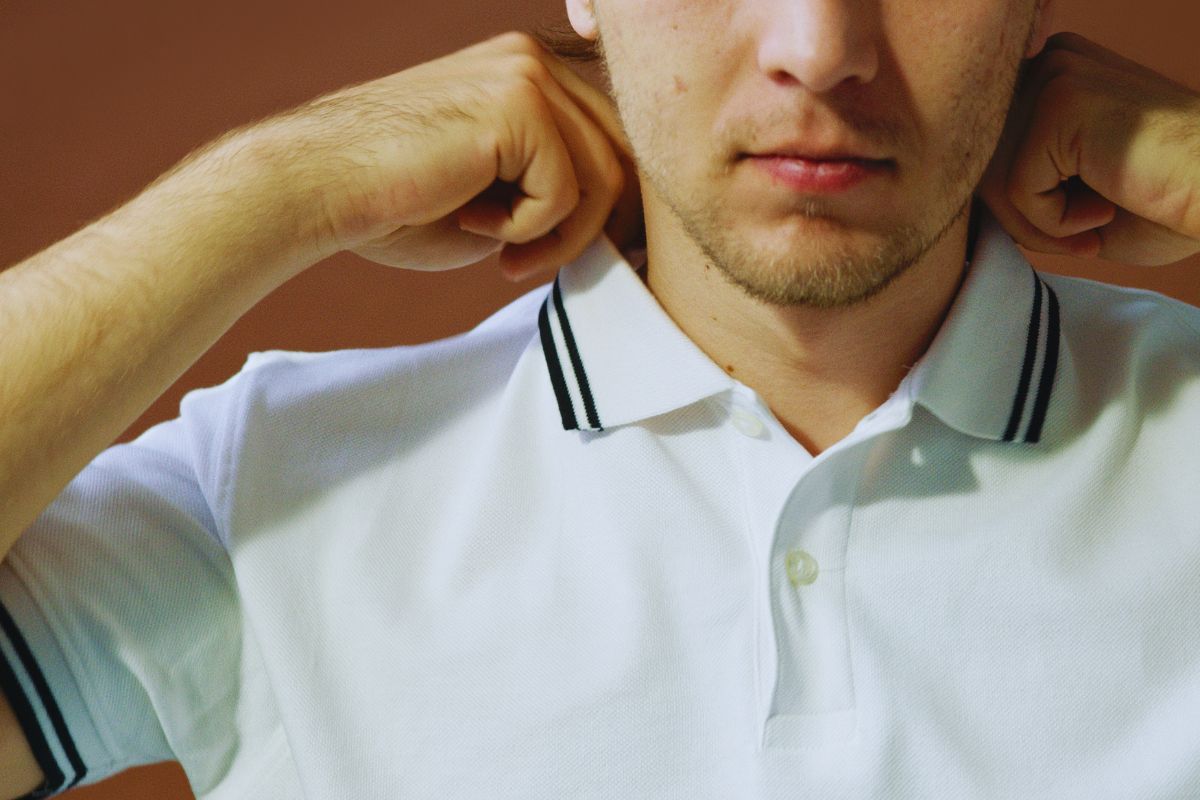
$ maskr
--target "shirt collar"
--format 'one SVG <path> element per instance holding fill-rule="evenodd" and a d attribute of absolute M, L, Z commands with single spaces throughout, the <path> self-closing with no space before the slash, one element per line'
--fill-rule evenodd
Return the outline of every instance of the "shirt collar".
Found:
<path fill-rule="evenodd" d="M 637 421 L 674 410 L 733 387 L 734 382 L 675 325 L 628 262 L 608 239 L 600 236 L 578 260 L 560 270 L 539 312 L 539 329 L 550 380 L 554 388 L 564 429 L 601 430 Z"/>
<path fill-rule="evenodd" d="M 1061 338 L 1059 301 L 1055 292 L 1030 265 L 1009 235 L 981 204 L 977 204 L 979 227 L 970 264 L 963 283 L 949 313 L 924 356 L 909 375 L 916 401 L 957 430 L 977 437 L 1000 441 L 1034 443 L 1040 441 L 1059 367 Z"/>
<path fill-rule="evenodd" d="M 600 431 L 666 413 L 735 387 L 737 382 L 716 365 L 673 323 L 628 262 L 608 239 L 600 236 L 580 258 L 559 272 L 539 311 L 539 330 L 545 360 L 564 429 Z M 925 355 L 905 378 L 910 396 L 949 425 L 968 435 L 999 441 L 1039 442 L 1058 369 L 1060 343 L 1059 306 L 1056 295 L 1029 264 L 1000 224 L 977 202 L 973 254 L 963 282 L 947 316 Z"/>

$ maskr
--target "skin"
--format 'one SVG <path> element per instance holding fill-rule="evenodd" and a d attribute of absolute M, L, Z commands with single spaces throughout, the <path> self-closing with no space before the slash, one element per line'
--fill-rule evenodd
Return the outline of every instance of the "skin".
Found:
<path fill-rule="evenodd" d="M 1064 31 L 1053 36 L 1024 74 L 999 147 L 978 192 L 1007 232 L 1021 245 L 1036 251 L 1094 257 L 1147 267 L 1173 263 L 1200 252 L 1200 94 L 1077 34 Z"/>
<path fill-rule="evenodd" d="M 840 0 L 766 0 L 754 3 L 683 0 L 567 0 L 569 16 L 578 34 L 602 42 L 615 99 L 638 165 L 645 212 L 648 258 L 645 281 L 669 315 L 711 358 L 756 390 L 795 439 L 815 455 L 849 433 L 860 419 L 886 399 L 931 342 L 962 280 L 971 200 L 1003 131 L 1022 59 L 1034 56 L 1044 44 L 1049 23 L 1047 9 L 1031 0 L 967 0 L 950 4 L 911 0 L 863 4 Z M 741 156 L 790 142 L 826 146 L 843 145 L 890 163 L 885 173 L 847 192 L 809 196 L 775 183 Z"/>
<path fill-rule="evenodd" d="M 965 201 L 993 149 L 977 193 L 1015 241 L 1038 252 L 1084 254 L 1144 265 L 1167 264 L 1200 252 L 1200 95 L 1075 34 L 1045 38 L 1046 16 L 1028 0 L 882 0 L 853 6 L 846 0 L 605 0 L 601 16 L 584 0 L 567 0 L 572 23 L 587 38 L 604 33 L 624 127 L 608 99 L 523 34 L 507 34 L 399 73 L 331 93 L 258 124 L 230 132 L 199 149 L 120 208 L 25 261 L 0 271 L 0 512 L 0 558 L 61 489 L 254 304 L 297 273 L 343 249 L 400 269 L 453 269 L 500 250 L 499 270 L 511 279 L 545 275 L 577 257 L 601 230 L 620 247 L 637 241 L 644 193 L 649 286 L 686 334 L 765 399 L 794 436 L 815 454 L 842 436 L 890 391 L 926 348 L 960 284 L 966 241 Z M 775 138 L 843 138 L 892 161 L 892 172 L 847 200 L 789 195 L 739 164 L 739 151 L 772 144 Z M 0 697 L 0 797 L 22 796 L 43 778 L 11 711 Z M 1020 61 L 1046 47 L 1023 72 L 997 148 L 996 139 Z"/>

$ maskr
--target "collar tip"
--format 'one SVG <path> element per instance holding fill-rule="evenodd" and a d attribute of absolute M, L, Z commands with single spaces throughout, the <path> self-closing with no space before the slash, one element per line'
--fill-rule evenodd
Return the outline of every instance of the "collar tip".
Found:
<path fill-rule="evenodd" d="M 569 421 L 562 421 L 562 429 L 565 431 L 574 431 L 594 433 L 602 432 L 606 429 L 600 426 L 586 425 L 582 425 L 578 423 L 574 423 Z"/>
<path fill-rule="evenodd" d="M 1041 443 L 1041 433 L 1028 433 L 1021 436 L 1012 435 L 1007 433 L 1002 434 L 989 436 L 995 440 L 1006 444 L 1027 445 L 1035 445 Z"/>

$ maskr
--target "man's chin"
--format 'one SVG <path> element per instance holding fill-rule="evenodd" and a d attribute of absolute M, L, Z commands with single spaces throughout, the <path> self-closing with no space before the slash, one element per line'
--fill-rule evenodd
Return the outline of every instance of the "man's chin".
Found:
<path fill-rule="evenodd" d="M 701 249 L 726 280 L 753 298 L 772 305 L 829 309 L 851 307 L 876 296 L 919 258 L 923 249 L 912 228 L 903 228 L 884 233 L 855 227 L 836 219 L 807 218 L 773 225 L 754 225 L 733 236 L 732 225 L 721 234 L 700 238 Z"/>
<path fill-rule="evenodd" d="M 882 292 L 895 278 L 894 274 L 861 273 L 849 270 L 837 273 L 817 273 L 802 270 L 780 271 L 770 274 L 722 270 L 727 280 L 749 297 L 764 304 L 780 308 L 804 308 L 820 310 L 839 310 L 861 305 Z"/>
<path fill-rule="evenodd" d="M 887 231 L 881 231 L 857 221 L 834 217 L 812 217 L 795 215 L 765 223 L 755 223 L 746 227 L 735 236 L 742 243 L 735 248 L 743 253 L 757 252 L 761 261 L 782 263 L 793 261 L 799 263 L 821 263 L 874 258 L 880 251 L 888 248 L 890 238 Z"/>

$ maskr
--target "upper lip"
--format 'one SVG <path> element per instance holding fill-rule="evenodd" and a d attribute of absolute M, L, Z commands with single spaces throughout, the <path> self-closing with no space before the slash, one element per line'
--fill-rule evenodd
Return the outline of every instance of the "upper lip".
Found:
<path fill-rule="evenodd" d="M 753 157 L 767 157 L 790 158 L 820 161 L 847 160 L 857 160 L 878 161 L 885 160 L 853 147 L 837 146 L 820 147 L 802 144 L 785 144 L 744 154 Z"/>

